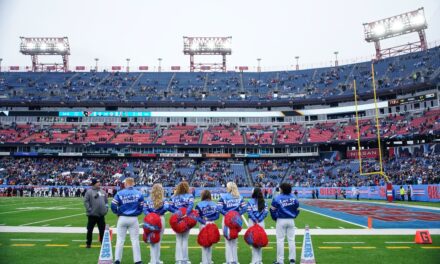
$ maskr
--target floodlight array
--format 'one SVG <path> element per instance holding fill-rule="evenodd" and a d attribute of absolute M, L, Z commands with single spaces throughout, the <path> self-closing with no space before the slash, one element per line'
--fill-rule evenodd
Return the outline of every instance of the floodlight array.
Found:
<path fill-rule="evenodd" d="M 418 31 L 423 30 L 427 28 L 427 24 L 423 7 L 416 10 L 384 19 L 364 24 L 365 38 L 366 41 L 371 42 L 380 40 L 396 36 Z"/>
<path fill-rule="evenodd" d="M 70 48 L 69 43 L 67 37 L 57 38 L 34 38 L 20 37 L 21 41 L 20 48 L 20 52 L 26 55 L 70 55 Z"/>

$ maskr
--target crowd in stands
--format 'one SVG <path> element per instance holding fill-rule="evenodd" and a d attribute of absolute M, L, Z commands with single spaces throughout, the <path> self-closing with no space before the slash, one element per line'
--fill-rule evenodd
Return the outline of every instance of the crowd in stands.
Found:
<path fill-rule="evenodd" d="M 139 72 L 126 73 L 120 72 L 45 73 L 7 72 L 0 72 L 0 101 L 40 101 L 91 102 L 95 101 L 130 102 L 161 101 L 196 101 L 200 100 L 219 101 L 237 101 L 286 100 L 308 98 L 319 98 L 353 94 L 352 80 L 357 79 L 359 93 L 372 91 L 370 66 L 371 62 L 367 61 L 361 63 L 322 68 L 293 71 L 238 73 L 240 72 L 212 73 L 164 72 L 163 73 Z M 377 85 L 379 90 L 391 89 L 407 85 L 423 83 L 429 80 L 440 66 L 440 47 L 384 59 L 374 62 Z M 244 90 L 246 95 L 242 97 Z"/>
<path fill-rule="evenodd" d="M 51 125 L 34 124 L 30 123 L 24 124 L 0 124 L 0 142 L 7 143 L 45 143 L 84 144 L 88 143 L 103 144 L 219 144 L 227 145 L 248 144 L 286 144 L 315 143 L 356 140 L 358 138 L 355 119 L 346 119 L 340 122 L 326 122 L 307 124 L 292 123 L 276 127 L 257 125 L 252 125 L 245 127 L 240 127 L 236 124 L 218 125 L 203 128 L 192 125 L 180 124 L 163 127 L 153 123 L 133 124 L 123 124 L 118 126 L 113 124 L 91 125 L 77 125 L 58 123 Z M 440 134 L 440 110 L 436 109 L 417 113 L 406 113 L 390 115 L 379 119 L 381 136 L 387 138 L 411 136 L 417 134 L 427 134 L 436 135 Z M 359 119 L 360 135 L 362 139 L 376 138 L 376 123 L 374 119 L 368 118 Z"/>
<path fill-rule="evenodd" d="M 135 178 L 138 185 L 150 186 L 155 183 L 161 183 L 165 186 L 172 187 L 181 180 L 188 180 L 193 187 L 222 187 L 229 181 L 235 181 L 239 187 L 251 186 L 276 187 L 283 181 L 289 182 L 298 187 L 339 187 L 362 186 L 376 186 L 385 184 L 384 178 L 379 175 L 359 176 L 359 160 L 331 160 L 319 158 L 297 159 L 275 159 L 225 160 L 207 159 L 202 160 L 188 159 L 169 159 L 165 158 L 151 159 L 119 158 L 25 158 L 3 157 L 0 161 L 0 184 L 19 185 L 37 185 L 78 186 L 87 185 L 92 177 L 101 180 L 104 186 L 119 186 L 125 177 L 130 176 Z M 384 159 L 384 170 L 393 184 L 440 184 L 440 154 L 417 152 L 411 154 L 403 152 L 400 156 Z M 363 160 L 362 165 L 363 172 L 379 171 L 378 160 Z"/>

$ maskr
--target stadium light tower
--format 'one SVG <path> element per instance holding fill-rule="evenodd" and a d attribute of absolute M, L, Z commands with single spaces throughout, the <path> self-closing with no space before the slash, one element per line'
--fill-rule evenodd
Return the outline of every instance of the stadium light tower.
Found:
<path fill-rule="evenodd" d="M 188 37 L 184 36 L 183 39 L 184 48 L 183 51 L 185 55 L 190 55 L 190 71 L 192 72 L 196 70 L 205 71 L 213 71 L 220 70 L 226 73 L 226 55 L 232 55 L 231 44 L 232 37 Z M 222 61 L 221 65 L 217 63 L 202 63 L 194 64 L 194 55 L 222 55 Z"/>
<path fill-rule="evenodd" d="M 4 59 L 0 58 L 0 73 L 2 70 L 2 60 Z"/>
<path fill-rule="evenodd" d="M 335 58 L 335 67 L 339 66 L 338 65 L 338 51 L 336 51 L 334 52 Z"/>
<path fill-rule="evenodd" d="M 257 72 L 261 73 L 259 72 L 261 72 L 261 67 L 260 63 L 262 59 L 261 58 L 257 58 L 258 65 L 257 68 Z"/>
<path fill-rule="evenodd" d="M 127 73 L 129 72 L 129 68 L 130 58 L 127 58 L 126 61 L 127 61 L 127 65 L 126 69 Z"/>
<path fill-rule="evenodd" d="M 42 71 L 47 70 L 62 71 L 67 72 L 70 52 L 70 47 L 69 42 L 67 37 L 46 37 L 42 38 L 30 37 L 20 37 L 21 41 L 20 46 L 20 52 L 25 55 L 30 55 L 32 62 L 32 71 Z M 55 63 L 38 63 L 38 55 L 58 55 L 62 57 L 63 62 L 62 66 Z"/>
<path fill-rule="evenodd" d="M 422 8 L 395 16 L 372 22 L 363 24 L 364 28 L 365 40 L 368 42 L 375 42 L 376 58 L 378 60 L 385 57 L 389 57 L 401 54 L 410 53 L 415 51 L 426 50 L 427 48 L 427 42 L 425 33 L 425 29 L 427 29 L 427 24 L 423 6 Z M 384 49 L 381 48 L 380 41 L 386 39 L 396 37 L 407 34 L 414 33 L 412 32 L 417 32 L 419 37 L 419 41 Z"/>
<path fill-rule="evenodd" d="M 95 58 L 95 71 L 98 72 L 98 64 L 99 58 Z"/>
<path fill-rule="evenodd" d="M 158 72 L 161 72 L 162 68 L 161 69 L 161 64 L 162 58 L 158 58 Z"/>
<path fill-rule="evenodd" d="M 299 66 L 298 61 L 300 57 L 299 56 L 295 56 L 296 62 L 296 70 L 299 70 Z"/>

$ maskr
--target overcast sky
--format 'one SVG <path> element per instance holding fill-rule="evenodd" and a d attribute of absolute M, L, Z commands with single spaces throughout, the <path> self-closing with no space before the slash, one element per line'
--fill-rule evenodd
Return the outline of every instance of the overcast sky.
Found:
<path fill-rule="evenodd" d="M 315 0 L 144 0 L 0 0 L 0 58 L 3 58 L 3 65 L 30 65 L 30 58 L 19 53 L 19 36 L 35 37 L 50 36 L 69 36 L 71 49 L 70 66 L 83 65 L 88 67 L 94 64 L 94 58 L 98 56 L 101 65 L 126 65 L 125 58 L 131 58 L 131 66 L 148 65 L 152 68 L 156 66 L 158 57 L 163 58 L 163 66 L 179 65 L 188 69 L 189 59 L 182 53 L 183 45 L 182 36 L 232 36 L 232 47 L 233 53 L 228 60 L 228 68 L 245 64 L 253 70 L 257 63 L 256 58 L 261 57 L 263 69 L 284 69 L 294 64 L 294 56 L 299 55 L 301 67 L 320 67 L 329 64 L 334 57 L 333 52 L 338 50 L 340 60 L 343 64 L 357 60 L 370 58 L 374 51 L 373 44 L 364 42 L 362 23 L 368 22 L 424 7 L 428 24 L 427 41 L 440 43 L 440 0 L 371 0 L 367 1 Z M 418 35 L 414 33 L 407 37 L 400 38 L 400 42 L 416 40 Z M 387 40 L 383 46 L 392 45 L 396 40 Z M 60 58 L 52 58 L 60 62 Z"/>

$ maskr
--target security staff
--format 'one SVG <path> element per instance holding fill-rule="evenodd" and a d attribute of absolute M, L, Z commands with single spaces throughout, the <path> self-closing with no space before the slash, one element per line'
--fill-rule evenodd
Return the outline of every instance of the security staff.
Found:
<path fill-rule="evenodd" d="M 91 248 L 93 230 L 96 224 L 98 225 L 99 233 L 101 243 L 104 234 L 105 228 L 105 216 L 108 211 L 108 199 L 105 193 L 101 189 L 101 183 L 97 179 L 93 178 L 91 181 L 91 188 L 87 190 L 84 199 L 84 205 L 86 210 L 86 214 L 88 218 L 87 229 L 86 244 L 86 248 Z"/>

